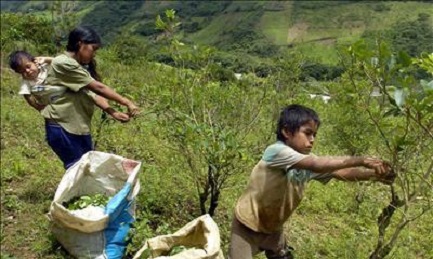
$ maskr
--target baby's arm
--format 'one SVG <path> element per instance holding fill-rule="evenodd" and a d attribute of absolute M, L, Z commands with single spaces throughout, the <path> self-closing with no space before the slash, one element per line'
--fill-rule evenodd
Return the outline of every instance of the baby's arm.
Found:
<path fill-rule="evenodd" d="M 44 64 L 44 63 L 48 64 L 52 64 L 51 63 L 53 59 L 53 57 L 35 57 L 35 62 L 39 64 Z"/>
<path fill-rule="evenodd" d="M 43 105 L 37 102 L 37 101 L 33 95 L 27 94 L 25 95 L 23 95 L 28 104 L 34 108 L 38 111 L 40 111 L 44 109 L 45 107 L 45 105 Z"/>

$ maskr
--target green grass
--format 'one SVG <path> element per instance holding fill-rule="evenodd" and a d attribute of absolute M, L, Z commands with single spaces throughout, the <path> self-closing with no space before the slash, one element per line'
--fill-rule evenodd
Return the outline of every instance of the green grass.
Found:
<path fill-rule="evenodd" d="M 317 61 L 315 62 L 326 64 L 333 65 L 338 63 L 339 59 L 338 53 L 336 47 L 332 44 L 327 45 L 318 43 L 309 43 L 305 44 L 296 45 L 292 48 L 288 49 L 289 53 L 290 52 L 294 51 L 302 53 L 304 57 L 310 60 Z"/>
<path fill-rule="evenodd" d="M 10 258 L 66 258 L 66 253 L 50 234 L 49 223 L 45 217 L 57 186 L 64 172 L 60 162 L 43 140 L 43 122 L 39 115 L 28 107 L 22 98 L 14 92 L 19 81 L 15 74 L 6 69 L 2 69 L 2 88 L 1 111 L 2 127 L 1 172 L 2 252 Z M 138 198 L 138 214 L 143 227 L 137 234 L 133 249 L 137 250 L 143 243 L 144 238 L 162 234 L 172 233 L 197 216 L 195 189 L 188 176 L 188 168 L 171 147 L 172 143 L 159 139 L 161 133 L 155 130 L 157 126 L 156 117 L 145 115 L 127 124 L 111 123 L 103 127 L 102 135 L 98 136 L 99 150 L 115 153 L 126 157 L 143 161 L 143 171 L 140 177 L 142 189 Z M 325 186 L 313 183 L 308 188 L 303 202 L 286 226 L 286 231 L 290 244 L 296 248 L 295 254 L 299 258 L 366 258 L 374 246 L 377 233 L 376 226 L 376 217 L 389 197 L 383 195 L 386 187 L 376 184 L 361 185 L 338 182 L 332 182 Z M 100 63 L 105 82 L 112 86 L 124 86 L 126 92 L 134 92 L 143 107 L 148 107 L 147 101 L 156 102 L 158 89 L 170 87 L 175 80 L 166 76 L 176 74 L 150 65 L 124 66 L 106 61 Z M 431 212 L 406 229 L 399 240 L 391 258 L 427 258 L 431 253 L 430 246 L 432 239 L 430 231 L 433 227 Z M 230 180 L 231 186 L 223 190 L 221 199 L 215 220 L 220 228 L 223 251 L 227 251 L 232 212 L 234 204 L 245 186 L 252 164 L 244 169 L 244 173 Z M 330 147 L 318 145 L 318 153 L 339 153 Z M 152 224 L 163 218 L 163 225 L 156 230 L 152 230 Z M 328 134 L 333 127 L 329 124 L 321 126 L 321 130 Z M 362 193 L 364 198 L 359 204 L 354 198 L 357 193 Z M 317 101 L 313 106 L 321 112 L 325 107 Z M 98 113 L 94 121 L 96 127 L 98 120 Z M 104 57 L 104 51 L 100 51 L 100 58 Z M 319 138 L 327 138 L 322 133 Z M 143 71 L 147 72 L 143 80 Z M 261 255 L 255 258 L 265 258 Z"/>
<path fill-rule="evenodd" d="M 221 42 L 222 32 L 225 30 L 236 28 L 236 24 L 240 22 L 244 17 L 235 13 L 231 13 L 229 14 L 223 14 L 218 16 L 214 18 L 208 26 L 201 30 L 187 37 L 191 40 L 195 42 L 207 45 L 211 45 L 216 42 Z"/>
<path fill-rule="evenodd" d="M 299 49 L 306 49 L 315 56 L 317 55 L 327 63 L 335 61 L 335 50 L 331 47 L 340 42 L 352 42 L 358 39 L 367 30 L 381 30 L 389 28 L 399 21 L 417 19 L 419 13 L 433 14 L 433 4 L 428 2 L 404 1 L 391 1 L 369 2 L 360 1 L 351 3 L 344 3 L 330 2 L 328 6 L 325 2 L 318 3 L 321 8 L 309 9 L 291 2 L 254 2 L 244 3 L 234 1 L 222 12 L 208 17 L 188 16 L 193 21 L 202 21 L 209 18 L 209 24 L 199 31 L 191 34 L 182 34 L 189 40 L 197 44 L 208 45 L 224 42 L 230 35 L 223 35 L 224 31 L 235 28 L 246 17 L 259 10 L 264 10 L 262 17 L 256 17 L 257 22 L 255 29 L 276 45 L 282 46 L 291 44 L 300 45 L 308 43 L 305 47 Z M 145 2 L 139 12 L 135 12 L 130 20 L 120 28 L 113 27 L 113 31 L 131 30 L 143 21 L 154 21 L 157 14 L 161 14 L 162 10 L 171 6 L 175 6 L 175 2 Z M 76 13 L 77 17 L 84 17 L 92 15 L 92 10 L 97 4 L 81 5 L 85 8 Z M 332 38 L 335 43 L 323 42 L 323 44 L 308 44 L 318 40 Z M 38 5 L 35 3 L 26 3 L 25 6 Z M 51 12 L 45 12 L 44 16 L 49 16 Z M 431 21 L 433 27 L 433 19 Z"/>
<path fill-rule="evenodd" d="M 291 24 L 289 14 L 291 10 L 286 11 L 270 12 L 265 12 L 261 19 L 258 29 L 263 32 L 266 37 L 272 42 L 277 45 L 287 45 L 288 41 L 288 30 Z"/>
<path fill-rule="evenodd" d="M 321 60 L 324 64 L 335 64 L 337 60 L 336 44 L 357 41 L 366 30 L 383 30 L 389 28 L 398 21 L 407 20 L 413 20 L 417 19 L 419 13 L 433 14 L 433 4 L 429 3 L 413 2 L 380 2 L 391 10 L 379 12 L 373 10 L 375 4 L 371 3 L 355 3 L 332 6 L 313 10 L 291 8 L 287 5 L 286 10 L 277 12 L 265 12 L 257 29 L 262 31 L 271 41 L 278 45 L 282 45 L 295 43 L 296 49 L 304 53 L 310 58 Z M 333 38 L 330 40 L 319 41 L 328 38 Z M 288 35 L 289 28 L 292 33 Z"/>
<path fill-rule="evenodd" d="M 259 32 L 264 34 L 274 44 L 282 46 L 294 43 L 297 50 L 306 54 L 307 58 L 319 60 L 326 64 L 336 64 L 338 60 L 337 44 L 351 43 L 359 39 L 366 30 L 383 30 L 389 28 L 398 21 L 417 19 L 419 13 L 433 13 L 433 4 L 420 2 L 402 2 L 393 1 L 380 3 L 390 10 L 375 11 L 375 7 L 378 3 L 366 3 L 362 2 L 338 5 L 311 10 L 295 8 L 288 2 L 283 4 L 285 10 L 271 11 L 265 11 L 256 27 Z M 248 12 L 228 13 L 214 16 L 209 25 L 202 30 L 185 36 L 194 42 L 210 45 L 221 41 L 223 37 L 222 32 L 230 27 L 234 28 Z"/>
<path fill-rule="evenodd" d="M 158 116 L 149 113 L 155 105 L 164 105 L 161 93 L 189 86 L 180 79 L 183 74 L 174 69 L 143 63 L 127 66 L 121 64 L 102 49 L 98 54 L 98 64 L 105 83 L 122 93 L 132 95 L 143 110 L 143 115 L 125 125 L 111 121 L 102 128 L 101 135 L 94 134 L 99 146 L 98 150 L 115 153 L 126 157 L 143 161 L 143 171 L 140 177 L 142 187 L 138 200 L 139 224 L 144 227 L 138 230 L 132 250 L 136 250 L 142 245 L 144 238 L 175 231 L 198 215 L 195 187 L 191 180 L 186 163 L 172 146 L 176 139 L 162 139 L 162 134 L 170 133 L 158 128 Z M 45 216 L 58 184 L 64 173 L 61 163 L 44 141 L 43 119 L 17 95 L 19 77 L 10 71 L 3 62 L 1 72 L 1 242 L 2 258 L 67 258 L 66 253 L 50 234 L 49 223 Z M 362 185 L 338 182 L 331 182 L 325 186 L 313 183 L 307 189 L 305 198 L 286 226 L 286 231 L 290 244 L 295 247 L 297 258 L 367 258 L 374 247 L 377 235 L 376 221 L 381 209 L 389 199 L 386 187 L 374 183 Z M 345 35 L 349 30 L 339 27 L 335 20 L 328 20 L 323 17 L 345 11 L 349 6 L 340 6 L 345 9 L 332 9 L 317 10 L 322 16 L 313 20 L 306 11 L 305 20 L 321 24 L 323 30 L 317 25 L 306 28 L 305 41 L 334 35 L 337 44 L 354 40 L 367 28 L 378 28 L 390 25 L 402 17 L 415 18 L 418 12 L 432 13 L 432 3 L 392 2 L 392 9 L 387 13 L 370 13 L 371 23 L 351 29 L 353 34 Z M 402 233 L 390 258 L 433 258 L 432 242 L 433 216 L 431 211 L 419 219 L 410 224 Z M 220 229 L 223 251 L 227 251 L 231 219 L 234 204 L 248 181 L 252 164 L 242 169 L 244 173 L 229 180 L 231 185 L 222 191 L 222 196 L 215 219 Z M 292 16 L 286 16 L 286 11 L 266 11 L 257 28 L 278 44 L 285 44 L 289 25 L 295 24 Z M 324 121 L 315 150 L 319 154 L 337 154 L 342 153 L 334 146 L 327 146 L 320 143 L 330 143 L 334 134 L 332 124 L 339 123 L 334 119 L 339 114 L 327 114 L 329 107 L 318 101 L 302 99 L 302 103 L 307 103 L 319 111 Z M 191 35 L 192 39 L 210 44 L 221 39 L 222 28 L 232 28 L 243 18 L 229 12 L 213 20 L 204 30 Z M 293 50 L 302 52 L 305 56 L 329 64 L 336 62 L 337 58 L 334 45 L 316 42 L 295 45 Z M 272 130 L 258 129 L 270 120 L 260 120 L 260 124 L 254 125 L 258 139 L 263 134 L 272 134 Z M 358 4 L 359 13 L 346 13 L 345 22 L 355 15 L 361 16 L 368 12 L 364 9 L 368 5 Z M 280 93 L 285 103 L 300 100 Z M 99 111 L 94 117 L 94 130 L 98 129 Z M 354 197 L 362 193 L 363 201 L 357 202 Z M 262 84 L 272 90 L 273 84 Z M 157 223 L 162 223 L 160 228 L 153 227 Z"/>

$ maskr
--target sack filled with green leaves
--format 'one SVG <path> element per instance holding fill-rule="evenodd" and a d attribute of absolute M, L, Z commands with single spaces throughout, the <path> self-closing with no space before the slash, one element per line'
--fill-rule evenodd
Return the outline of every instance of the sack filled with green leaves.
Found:
<path fill-rule="evenodd" d="M 51 224 L 51 230 L 58 241 L 71 255 L 77 258 L 122 258 L 126 249 L 128 235 L 131 225 L 135 219 L 135 198 L 141 188 L 137 177 L 141 167 L 140 162 L 124 158 L 118 155 L 95 151 L 91 151 L 83 155 L 80 160 L 66 171 L 57 189 L 48 214 Z"/>
<path fill-rule="evenodd" d="M 108 195 L 101 194 L 97 193 L 99 194 L 78 196 L 73 198 L 67 202 L 63 202 L 63 206 L 69 210 L 77 210 L 84 209 L 89 206 L 93 206 L 100 207 L 104 208 L 107 204 L 109 200 L 112 197 L 106 196 Z"/>

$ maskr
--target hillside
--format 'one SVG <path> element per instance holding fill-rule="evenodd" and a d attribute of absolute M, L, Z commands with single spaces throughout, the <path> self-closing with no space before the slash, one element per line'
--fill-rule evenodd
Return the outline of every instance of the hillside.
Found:
<path fill-rule="evenodd" d="M 433 14 L 433 3 L 426 1 L 387 1 L 382 2 L 360 1 L 75 1 L 72 5 L 70 12 L 77 14 L 81 23 L 93 26 L 100 32 L 106 42 L 113 42 L 118 34 L 127 31 L 143 37 L 150 38 L 154 37 L 157 32 L 154 25 L 155 17 L 168 9 L 175 9 L 182 24 L 180 34 L 183 40 L 197 44 L 215 46 L 223 50 L 234 51 L 248 47 L 260 55 L 267 56 L 270 52 L 262 49 L 271 47 L 286 50 L 299 50 L 309 58 L 322 63 L 332 64 L 336 63 L 337 57 L 336 46 L 359 39 L 365 32 L 387 30 L 398 22 L 416 20 L 420 13 Z M 46 11 L 50 8 L 48 1 L 2 1 L 2 11 L 40 13 Z M 433 28 L 433 18 L 429 21 Z"/>
<path fill-rule="evenodd" d="M 136 199 L 136 220 L 132 225 L 124 258 L 131 258 L 149 238 L 176 232 L 188 222 L 206 213 L 212 216 L 218 226 L 223 254 L 227 257 L 234 206 L 247 185 L 251 171 L 264 155 L 267 146 L 275 142 L 276 124 L 281 108 L 289 104 L 302 104 L 316 110 L 320 117 L 320 129 L 306 131 L 315 156 L 371 156 L 389 162 L 397 177 L 390 187 L 364 169 L 350 179 L 343 175 L 327 183 L 326 174 L 322 183 L 312 181 L 304 191 L 301 185 L 289 185 L 305 196 L 283 228 L 296 258 L 350 259 L 365 258 L 379 259 L 433 258 L 433 161 L 433 48 L 432 3 L 425 2 L 306 1 L 302 2 L 188 1 L 1 1 L 2 9 L 0 101 L 1 124 L 0 167 L 1 259 L 39 258 L 62 259 L 71 257 L 53 233 L 47 214 L 65 170 L 46 140 L 44 120 L 39 112 L 31 108 L 19 93 L 22 78 L 8 66 L 7 57 L 13 50 L 24 49 L 36 55 L 55 55 L 64 50 L 65 36 L 72 25 L 90 24 L 104 36 L 104 46 L 96 52 L 97 69 L 104 83 L 122 95 L 131 99 L 140 107 L 140 114 L 127 123 L 119 123 L 96 107 L 91 128 L 95 149 L 142 162 L 142 171 L 139 176 L 141 188 Z M 162 38 L 155 27 L 155 17 L 170 8 L 177 9 L 176 17 L 182 24 L 172 37 Z M 341 57 L 342 65 L 335 65 L 338 46 L 367 35 L 372 37 L 352 45 Z M 395 45 L 377 44 L 374 33 L 392 32 Z M 306 181 L 312 174 L 289 170 L 280 172 L 294 175 L 293 182 Z M 126 108 L 111 102 L 112 107 L 126 112 Z M 397 53 L 398 48 L 410 50 L 409 54 Z M 349 183 L 369 177 L 373 181 Z M 432 55 L 415 56 L 428 50 Z M 52 20 L 51 3 L 56 5 Z M 253 259 L 267 258 L 262 253 Z"/>

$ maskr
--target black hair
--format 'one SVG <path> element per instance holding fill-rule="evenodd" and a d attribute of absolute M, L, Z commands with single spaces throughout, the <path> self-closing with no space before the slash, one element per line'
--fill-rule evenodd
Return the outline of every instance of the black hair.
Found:
<path fill-rule="evenodd" d="M 17 73 L 21 73 L 18 71 L 19 67 L 24 63 L 22 62 L 26 60 L 34 62 L 35 61 L 35 57 L 25 51 L 13 51 L 9 56 L 9 64 L 10 68 L 14 70 Z"/>
<path fill-rule="evenodd" d="M 101 44 L 101 39 L 97 32 L 91 28 L 86 26 L 79 26 L 72 30 L 69 34 L 68 41 L 66 49 L 71 52 L 77 52 L 79 49 L 79 43 L 80 41 L 86 44 Z"/>
<path fill-rule="evenodd" d="M 68 42 L 66 48 L 67 51 L 77 53 L 80 47 L 78 42 L 82 42 L 86 44 L 96 44 L 101 45 L 102 42 L 100 37 L 97 32 L 93 29 L 89 27 L 85 26 L 79 26 L 74 29 L 69 33 Z M 87 69 L 92 77 L 98 81 L 102 81 L 100 77 L 96 70 L 96 62 L 93 58 L 89 64 L 88 63 Z"/>
<path fill-rule="evenodd" d="M 286 128 L 290 133 L 294 134 L 299 130 L 301 126 L 310 121 L 314 121 L 319 128 L 320 124 L 320 120 L 317 113 L 313 109 L 297 104 L 293 104 L 287 106 L 281 111 L 277 126 L 276 135 L 278 140 L 285 142 L 285 138 L 281 131 Z"/>

